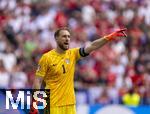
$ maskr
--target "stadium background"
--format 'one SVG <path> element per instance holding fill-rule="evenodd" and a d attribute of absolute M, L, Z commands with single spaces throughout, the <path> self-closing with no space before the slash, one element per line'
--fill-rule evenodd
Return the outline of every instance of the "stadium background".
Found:
<path fill-rule="evenodd" d="M 150 0 L 0 0 L 0 88 L 3 89 L 11 89 L 9 88 L 18 89 L 31 88 L 33 83 L 35 71 L 37 66 L 37 63 L 42 54 L 52 49 L 56 46 L 53 35 L 54 31 L 59 27 L 64 26 L 68 26 L 72 31 L 72 41 L 70 47 L 72 48 L 81 46 L 94 40 L 110 33 L 118 28 L 122 28 L 126 27 L 128 36 L 126 39 L 121 40 L 117 40 L 108 44 L 99 50 L 92 53 L 91 56 L 79 61 L 76 67 L 75 78 L 75 84 L 78 112 L 87 110 L 87 107 L 93 110 L 92 106 L 100 105 L 100 107 L 112 104 L 125 104 L 122 100 L 124 95 L 128 93 L 132 88 L 132 91 L 140 96 L 140 103 L 136 106 L 145 108 L 150 106 Z M 85 112 L 88 114 L 94 114 L 94 112 Z"/>

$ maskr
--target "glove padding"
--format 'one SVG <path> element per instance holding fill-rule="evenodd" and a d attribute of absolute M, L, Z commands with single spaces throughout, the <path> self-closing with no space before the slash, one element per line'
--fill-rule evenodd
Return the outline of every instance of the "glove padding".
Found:
<path fill-rule="evenodd" d="M 38 110 L 33 107 L 32 106 L 29 112 L 29 114 L 39 114 Z"/>
<path fill-rule="evenodd" d="M 30 109 L 29 114 L 39 114 L 39 112 L 37 108 L 36 110 L 33 106 L 33 102 L 36 102 L 37 105 L 37 103 L 34 99 L 32 102 L 32 105 Z"/>
<path fill-rule="evenodd" d="M 125 27 L 124 29 L 120 29 L 106 36 L 105 35 L 106 40 L 110 41 L 113 40 L 117 39 L 119 37 L 127 37 L 127 34 L 126 36 L 125 32 L 127 29 Z"/>

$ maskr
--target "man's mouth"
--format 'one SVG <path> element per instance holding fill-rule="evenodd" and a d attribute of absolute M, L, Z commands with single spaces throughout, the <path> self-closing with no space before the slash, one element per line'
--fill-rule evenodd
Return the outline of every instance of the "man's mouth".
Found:
<path fill-rule="evenodd" d="M 66 45 L 69 45 L 69 43 L 67 42 L 63 43 Z"/>

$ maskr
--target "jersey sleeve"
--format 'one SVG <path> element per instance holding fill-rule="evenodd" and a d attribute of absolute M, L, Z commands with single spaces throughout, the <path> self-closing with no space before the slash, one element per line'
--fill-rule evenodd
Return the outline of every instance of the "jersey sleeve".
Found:
<path fill-rule="evenodd" d="M 46 74 L 48 69 L 48 65 L 47 56 L 45 55 L 43 55 L 39 61 L 37 70 L 36 71 L 36 76 L 44 77 Z"/>
<path fill-rule="evenodd" d="M 73 56 L 74 56 L 76 61 L 80 59 L 81 57 L 80 52 L 79 54 L 79 49 L 81 48 L 75 48 L 71 49 L 71 50 L 73 54 Z"/>
<path fill-rule="evenodd" d="M 73 48 L 72 50 L 75 56 L 76 61 L 83 57 L 85 57 L 89 55 L 90 54 L 85 53 L 84 48 L 85 47 L 80 47 L 82 48 Z"/>

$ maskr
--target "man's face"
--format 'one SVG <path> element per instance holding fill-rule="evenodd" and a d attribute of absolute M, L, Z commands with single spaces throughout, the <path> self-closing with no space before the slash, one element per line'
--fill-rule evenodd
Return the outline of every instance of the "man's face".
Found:
<path fill-rule="evenodd" d="M 61 30 L 59 33 L 59 35 L 56 39 L 57 44 L 63 51 L 64 49 L 64 51 L 69 49 L 70 39 L 70 33 L 66 30 Z"/>

